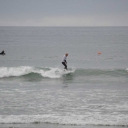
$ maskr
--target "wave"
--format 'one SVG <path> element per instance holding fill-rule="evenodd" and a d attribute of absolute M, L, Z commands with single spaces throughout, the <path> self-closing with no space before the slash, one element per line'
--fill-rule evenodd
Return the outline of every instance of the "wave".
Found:
<path fill-rule="evenodd" d="M 99 115 L 95 116 L 94 115 L 87 117 L 89 116 L 80 115 L 64 116 L 60 115 L 62 116 L 56 115 L 45 114 L 43 115 L 0 115 L 0 124 L 29 124 L 34 123 L 32 124 L 44 123 L 53 124 L 70 125 L 89 125 L 106 126 L 128 126 L 128 122 L 127 121 L 128 117 L 127 116 L 124 118 L 119 117 L 121 116 L 113 117 L 111 115 L 107 117 L 105 116 L 97 116 Z"/>
<path fill-rule="evenodd" d="M 128 68 L 124 69 L 82 69 L 78 68 L 78 69 L 71 68 L 68 70 L 66 70 L 58 68 L 51 68 L 53 67 L 47 68 L 41 68 L 26 66 L 21 66 L 19 67 L 0 67 L 0 78 L 14 77 L 18 77 L 23 76 L 30 77 L 32 74 L 34 77 L 38 77 L 40 75 L 41 77 L 48 78 L 61 78 L 61 77 L 69 74 L 73 74 L 71 75 L 75 77 L 86 76 L 84 77 L 90 76 L 94 77 L 95 76 L 111 76 L 118 77 L 122 76 L 123 78 L 123 76 L 127 77 L 128 75 Z"/>
<path fill-rule="evenodd" d="M 61 78 L 63 75 L 73 73 L 75 72 L 75 69 L 70 69 L 67 71 L 62 69 L 56 68 L 39 68 L 27 66 L 21 66 L 19 67 L 0 67 L 0 78 L 9 77 L 13 77 L 11 76 L 16 77 L 23 76 L 32 74 L 37 75 L 37 74 L 43 76 L 41 77 L 54 78 Z"/>

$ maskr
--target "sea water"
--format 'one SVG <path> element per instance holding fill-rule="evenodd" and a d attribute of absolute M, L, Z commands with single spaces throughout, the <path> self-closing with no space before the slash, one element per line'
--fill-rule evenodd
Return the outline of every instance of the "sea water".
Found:
<path fill-rule="evenodd" d="M 73 125 L 87 125 L 120 126 L 128 126 L 128 27 L 0 27 L 0 51 L 4 50 L 6 54 L 5 56 L 0 55 L 0 124 L 25 123 L 29 124 L 34 123 L 41 123 Z M 68 69 L 66 72 L 61 62 L 65 53 L 70 54 L 67 58 L 68 65 Z M 98 54 L 99 51 L 102 54 Z"/>

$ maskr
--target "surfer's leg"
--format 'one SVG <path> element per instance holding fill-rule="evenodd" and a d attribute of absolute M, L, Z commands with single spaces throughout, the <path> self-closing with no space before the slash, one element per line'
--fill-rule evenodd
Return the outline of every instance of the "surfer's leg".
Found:
<path fill-rule="evenodd" d="M 67 65 L 65 65 L 65 69 L 67 69 Z"/>
<path fill-rule="evenodd" d="M 67 69 L 67 64 L 66 66 L 65 62 L 62 62 L 62 64 L 66 67 L 63 69 Z"/>
<path fill-rule="evenodd" d="M 67 65 L 65 63 L 65 69 L 67 69 Z"/>

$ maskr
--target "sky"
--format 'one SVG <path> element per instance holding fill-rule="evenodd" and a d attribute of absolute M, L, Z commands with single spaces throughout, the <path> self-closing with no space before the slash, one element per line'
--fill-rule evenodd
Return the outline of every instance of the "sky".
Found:
<path fill-rule="evenodd" d="M 128 26 L 128 0 L 0 0 L 0 26 Z"/>

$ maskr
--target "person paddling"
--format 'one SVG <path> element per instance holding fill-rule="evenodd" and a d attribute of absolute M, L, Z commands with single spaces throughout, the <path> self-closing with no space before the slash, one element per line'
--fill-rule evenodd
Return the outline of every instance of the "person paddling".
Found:
<path fill-rule="evenodd" d="M 5 55 L 4 49 L 0 54 L 1 55 Z"/>
<path fill-rule="evenodd" d="M 67 69 L 67 63 L 66 58 L 67 60 L 68 53 L 66 53 L 63 57 L 62 64 L 64 65 L 64 69 Z"/>

